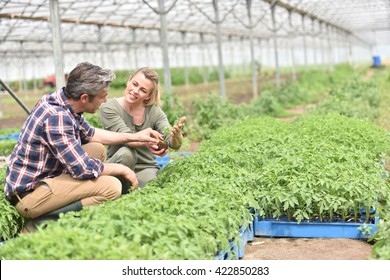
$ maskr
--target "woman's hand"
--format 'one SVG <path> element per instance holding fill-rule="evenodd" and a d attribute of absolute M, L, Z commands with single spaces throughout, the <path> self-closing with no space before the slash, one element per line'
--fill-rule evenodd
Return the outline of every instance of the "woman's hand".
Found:
<path fill-rule="evenodd" d="M 179 120 L 178 124 L 174 125 L 171 132 L 171 137 L 174 137 L 180 134 L 181 136 L 181 131 L 183 127 L 186 120 L 186 117 L 181 117 Z"/>
<path fill-rule="evenodd" d="M 145 146 L 146 147 L 155 155 L 159 156 L 163 156 L 167 154 L 169 149 L 168 148 L 168 147 L 164 149 L 160 149 L 158 145 L 153 143 L 146 143 Z"/>
<path fill-rule="evenodd" d="M 186 116 L 185 118 L 184 116 L 180 118 L 178 123 L 177 124 L 173 126 L 170 136 L 171 136 L 171 147 L 175 149 L 177 149 L 181 146 L 183 138 L 183 136 L 181 132 L 186 120 Z"/>

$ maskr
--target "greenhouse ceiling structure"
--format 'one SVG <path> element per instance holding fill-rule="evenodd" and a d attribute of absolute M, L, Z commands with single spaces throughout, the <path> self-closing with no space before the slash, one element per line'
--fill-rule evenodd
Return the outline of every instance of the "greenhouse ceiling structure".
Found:
<path fill-rule="evenodd" d="M 180 0 L 98 0 L 86 1 L 64 0 L 0 0 L 0 79 L 5 80 L 38 78 L 55 73 L 58 81 L 63 83 L 63 75 L 81 61 L 89 61 L 111 69 L 134 69 L 145 65 L 164 68 L 165 90 L 170 91 L 170 67 L 179 67 L 214 65 L 219 68 L 220 82 L 223 78 L 223 65 L 247 63 L 253 72 L 257 64 L 272 67 L 317 64 L 330 64 L 369 60 L 376 55 L 389 59 L 390 33 L 390 0 L 384 0 Z M 221 94 L 225 90 L 221 82 Z"/>

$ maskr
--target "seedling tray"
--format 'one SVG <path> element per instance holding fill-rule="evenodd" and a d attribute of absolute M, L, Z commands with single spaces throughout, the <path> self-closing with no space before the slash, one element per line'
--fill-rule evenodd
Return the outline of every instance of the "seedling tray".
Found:
<path fill-rule="evenodd" d="M 174 155 L 170 155 L 168 154 L 164 156 L 160 157 L 161 156 L 156 156 L 156 161 L 159 167 L 161 168 L 165 167 L 165 166 L 176 158 L 180 158 L 185 157 L 192 154 L 191 152 L 181 152 Z"/>
<path fill-rule="evenodd" d="M 240 259 L 244 257 L 245 249 L 246 244 L 254 240 L 254 231 L 253 222 L 249 222 L 246 226 L 242 227 L 240 227 L 239 231 L 240 237 L 238 245 L 236 242 L 232 241 L 229 242 L 230 246 L 230 249 L 228 250 L 218 252 L 215 259 L 219 260 L 238 259 Z"/>
<path fill-rule="evenodd" d="M 367 239 L 373 236 L 373 235 L 378 229 L 379 218 L 375 218 L 374 223 L 367 223 L 365 226 L 364 223 L 350 223 L 336 222 L 332 223 L 310 222 L 303 222 L 299 223 L 295 222 L 280 221 L 272 219 L 261 219 L 261 216 L 254 219 L 254 226 L 255 236 L 262 237 L 275 237 L 310 238 L 340 238 L 363 239 Z M 364 231 L 357 229 L 359 228 L 365 228 Z"/>

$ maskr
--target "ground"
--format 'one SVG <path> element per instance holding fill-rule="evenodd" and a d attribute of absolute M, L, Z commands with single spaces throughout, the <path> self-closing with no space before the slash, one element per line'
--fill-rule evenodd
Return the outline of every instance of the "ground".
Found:
<path fill-rule="evenodd" d="M 340 238 L 259 238 L 255 238 L 253 242 L 246 244 L 243 260 L 368 260 L 371 256 L 372 245 L 365 241 Z"/>

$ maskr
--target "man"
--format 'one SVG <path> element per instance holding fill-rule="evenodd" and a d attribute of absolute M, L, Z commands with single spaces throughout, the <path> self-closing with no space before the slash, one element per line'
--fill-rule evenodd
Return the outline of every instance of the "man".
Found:
<path fill-rule="evenodd" d="M 115 176 L 123 178 L 136 187 L 138 182 L 134 172 L 123 164 L 105 163 L 106 151 L 104 144 L 119 144 L 131 142 L 148 142 L 155 145 L 163 138 L 161 134 L 151 129 L 146 129 L 136 133 L 126 133 L 112 132 L 92 127 L 83 119 L 82 112 L 95 113 L 101 104 L 106 101 L 109 86 L 115 77 L 114 72 L 89 63 L 80 63 L 69 75 L 66 86 L 56 92 L 43 96 L 31 112 L 24 125 L 7 167 L 5 186 L 5 195 L 22 216 L 30 220 L 26 227 L 27 231 L 34 231 L 37 224 L 44 220 L 58 218 L 59 214 L 70 211 L 79 211 L 84 206 L 96 205 L 108 200 L 115 200 L 121 195 L 122 184 Z"/>

